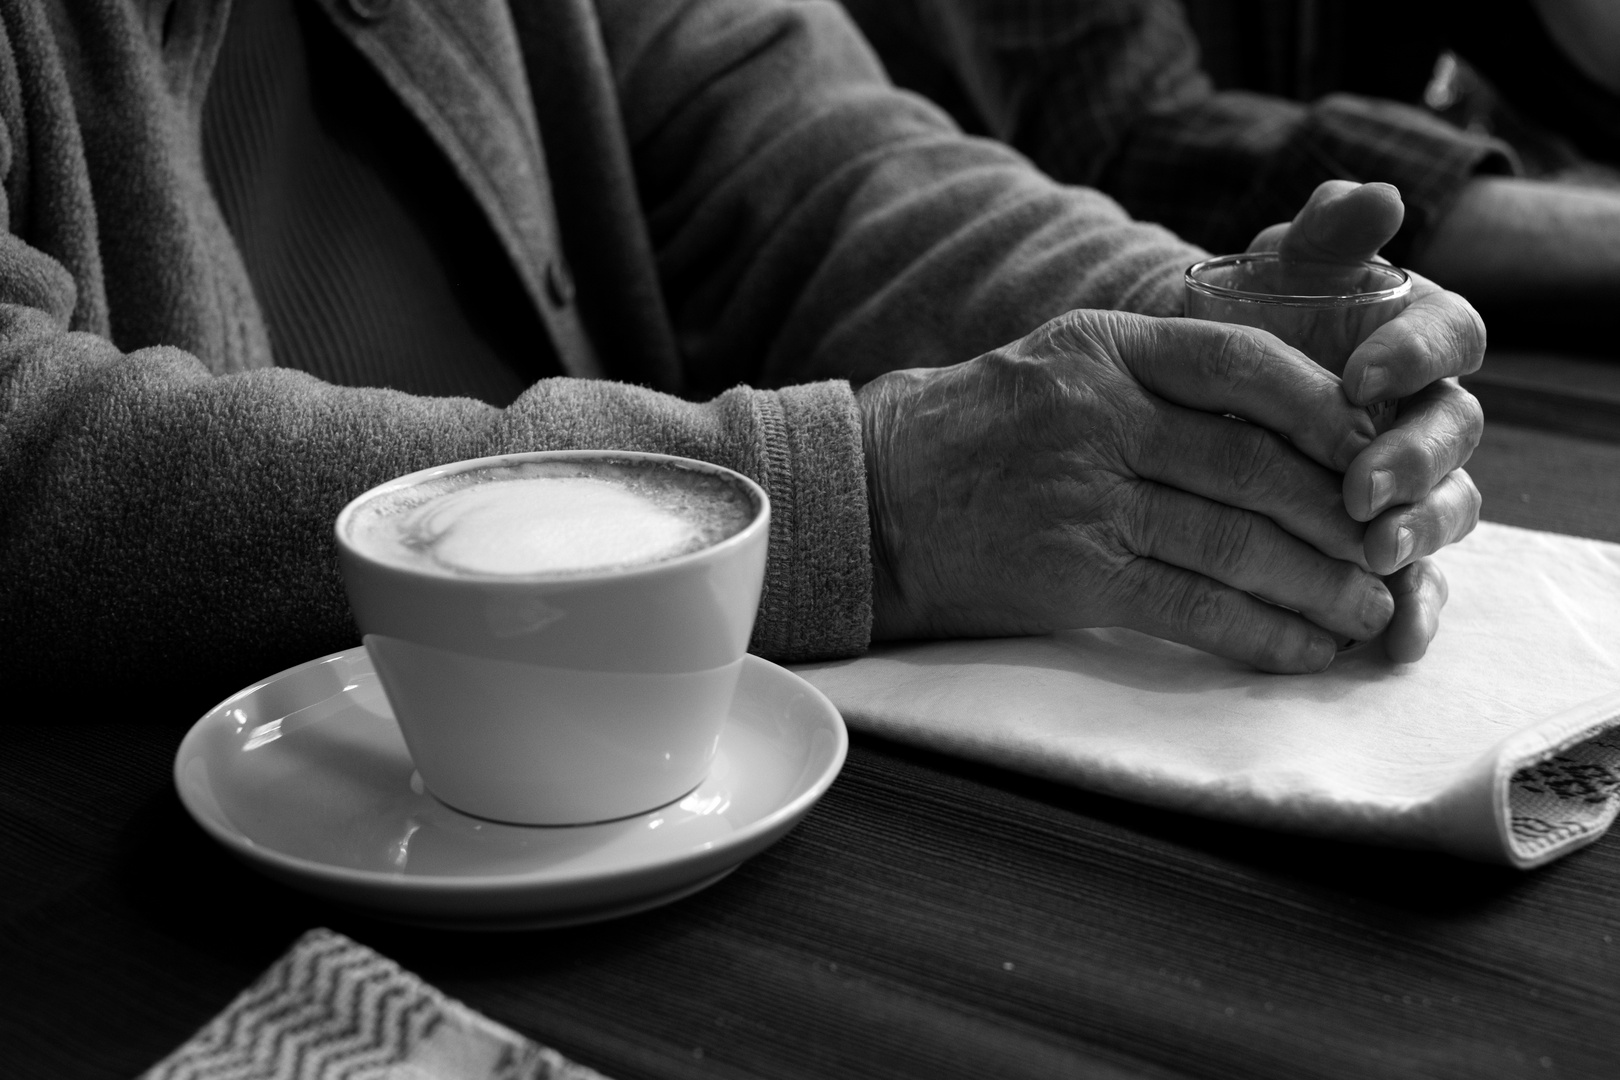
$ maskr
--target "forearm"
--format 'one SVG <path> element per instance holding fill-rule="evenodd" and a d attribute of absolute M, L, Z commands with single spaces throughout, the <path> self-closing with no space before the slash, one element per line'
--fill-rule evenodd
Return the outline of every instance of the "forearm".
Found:
<path fill-rule="evenodd" d="M 1620 293 L 1620 191 L 1581 188 L 1507 177 L 1479 177 L 1465 186 L 1444 216 L 1415 247 L 1410 262 L 1412 268 L 1478 303 L 1505 309 L 1522 308 L 1554 300 L 1581 300 L 1611 308 Z"/>
<path fill-rule="evenodd" d="M 913 0 L 914 14 L 907 25 L 916 42 L 951 70 L 988 131 L 1018 149 L 1051 175 L 1067 183 L 1094 186 L 1115 198 L 1137 219 L 1162 223 L 1184 239 L 1216 251 L 1241 251 L 1259 229 L 1290 219 L 1322 181 L 1341 179 L 1390 182 L 1402 191 L 1409 219 L 1390 247 L 1391 257 L 1403 260 L 1410 240 L 1424 230 L 1475 173 L 1512 171 L 1512 161 L 1502 144 L 1458 130 L 1419 109 L 1369 98 L 1337 94 L 1308 104 L 1241 90 L 1218 92 L 1200 68 L 1196 42 L 1180 5 L 1169 0 L 1127 0 L 1119 3 L 1009 4 L 1002 0 Z"/>
<path fill-rule="evenodd" d="M 1104 307 L 1167 314 L 1180 310 L 1180 271 L 1202 253 L 1159 228 L 1132 221 L 1110 198 L 1053 183 L 1003 146 L 963 137 L 937 109 L 892 88 L 840 11 L 830 5 L 753 3 L 710 0 L 672 6 L 627 0 L 602 6 L 631 145 L 671 311 L 690 368 L 706 378 L 751 379 L 770 385 L 826 376 L 861 380 L 893 368 L 954 363 L 994 348 L 1071 307 Z"/>
<path fill-rule="evenodd" d="M 865 647 L 870 620 L 867 515 L 857 414 L 847 386 L 826 384 L 777 393 L 736 390 L 702 405 L 619 384 L 567 379 L 544 380 L 504 411 L 468 399 L 422 398 L 391 391 L 335 387 L 297 372 L 274 369 L 227 377 L 211 377 L 194 357 L 168 348 L 123 355 L 98 336 L 63 334 L 39 313 L 12 307 L 0 326 L 0 552 L 13 569 L 0 588 L 0 682 L 89 677 L 160 680 L 188 670 L 203 679 L 240 680 L 354 642 L 333 548 L 332 520 L 347 499 L 391 476 L 451 460 L 517 450 L 605 447 L 659 451 L 708 459 L 746 472 L 764 484 L 774 503 L 770 575 L 754 647 L 777 659 L 799 659 L 856 652 Z"/>

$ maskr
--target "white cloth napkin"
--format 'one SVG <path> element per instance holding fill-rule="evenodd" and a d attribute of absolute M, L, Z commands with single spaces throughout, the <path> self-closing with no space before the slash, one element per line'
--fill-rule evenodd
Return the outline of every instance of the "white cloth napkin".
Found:
<path fill-rule="evenodd" d="M 220 1014 L 177 1050 L 142 1075 L 141 1080 L 578 1080 L 607 1080 L 601 1074 L 581 1066 L 456 1002 L 372 950 L 328 929 L 316 929 L 304 934 L 292 948 Z"/>
<path fill-rule="evenodd" d="M 931 643 L 884 648 L 852 661 L 800 666 L 796 670 L 830 697 L 853 728 L 1134 800 L 1256 825 L 1379 843 L 1426 848 L 1529 868 L 1599 837 L 1614 817 L 1620 798 L 1620 545 L 1483 523 L 1474 534 L 1438 555 L 1451 589 L 1439 636 L 1419 664 L 1392 665 L 1376 644 L 1340 656 L 1326 672 L 1308 676 L 1270 676 L 1189 648 L 1119 629 L 1071 631 L 1047 637 Z"/>

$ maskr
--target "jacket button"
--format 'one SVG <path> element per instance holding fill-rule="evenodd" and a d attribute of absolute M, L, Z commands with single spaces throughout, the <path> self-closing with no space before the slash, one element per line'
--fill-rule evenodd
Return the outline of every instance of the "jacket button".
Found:
<path fill-rule="evenodd" d="M 553 258 L 546 265 L 546 286 L 548 294 L 553 303 L 559 306 L 567 306 L 573 301 L 575 294 L 575 285 L 567 268 L 560 258 Z"/>
<path fill-rule="evenodd" d="M 384 18 L 394 6 L 394 0 L 346 0 L 347 7 L 351 15 L 362 22 L 375 22 Z"/>

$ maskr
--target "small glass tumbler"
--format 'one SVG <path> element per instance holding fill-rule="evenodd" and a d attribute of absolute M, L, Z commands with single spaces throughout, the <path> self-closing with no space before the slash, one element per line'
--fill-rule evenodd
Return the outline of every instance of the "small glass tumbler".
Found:
<path fill-rule="evenodd" d="M 1349 356 L 1374 330 L 1404 310 L 1411 301 L 1412 279 L 1403 269 L 1381 262 L 1329 263 L 1284 258 L 1278 252 L 1257 252 L 1217 257 L 1192 265 L 1185 273 L 1187 316 L 1195 318 L 1251 326 L 1267 330 L 1333 373 L 1341 376 Z M 1394 402 L 1370 410 L 1380 431 L 1394 419 Z"/>
<path fill-rule="evenodd" d="M 1186 272 L 1186 313 L 1189 317 L 1252 326 L 1269 331 L 1339 377 L 1350 355 L 1372 332 L 1405 309 L 1411 301 L 1412 279 L 1403 269 L 1378 262 L 1331 263 L 1286 259 L 1276 252 L 1256 252 L 1212 258 L 1191 266 Z M 1390 401 L 1368 408 L 1378 432 L 1386 430 L 1395 420 L 1396 402 Z M 1340 642 L 1340 653 L 1358 649 L 1367 642 Z"/>

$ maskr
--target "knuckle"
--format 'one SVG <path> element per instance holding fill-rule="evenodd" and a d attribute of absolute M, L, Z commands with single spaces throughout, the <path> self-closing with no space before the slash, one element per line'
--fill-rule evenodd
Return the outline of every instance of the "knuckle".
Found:
<path fill-rule="evenodd" d="M 1447 292 L 1446 296 L 1454 301 L 1456 315 L 1453 324 L 1458 341 L 1458 350 L 1465 362 L 1458 374 L 1472 374 L 1482 366 L 1487 340 L 1487 330 L 1483 318 L 1467 299 L 1458 294 Z"/>
<path fill-rule="evenodd" d="M 1263 621 L 1258 629 L 1255 663 L 1259 666 L 1272 670 L 1289 670 L 1295 667 L 1305 652 L 1306 645 L 1305 636 L 1299 626 L 1280 615 Z"/>
<path fill-rule="evenodd" d="M 1141 330 L 1138 320 L 1120 312 L 1074 309 L 1057 316 L 1038 328 L 1033 335 L 1047 352 L 1083 353 L 1095 356 L 1115 356 L 1122 345 L 1134 339 Z"/>
<path fill-rule="evenodd" d="M 1161 515 L 1157 489 L 1154 485 L 1137 483 L 1123 486 L 1116 498 L 1113 516 L 1118 525 L 1121 546 L 1135 555 L 1147 556 L 1154 546 L 1150 541 Z"/>
<path fill-rule="evenodd" d="M 1422 299 L 1412 313 L 1422 319 L 1411 339 L 1412 359 L 1435 378 L 1468 374 L 1478 369 L 1482 361 L 1485 341 L 1484 323 L 1476 310 L 1461 295 L 1443 289 Z"/>
<path fill-rule="evenodd" d="M 1482 496 L 1477 486 L 1470 475 L 1464 470 L 1460 468 L 1453 471 L 1451 475 L 1454 481 L 1458 483 L 1463 487 L 1470 505 L 1477 512 L 1482 503 Z"/>
<path fill-rule="evenodd" d="M 1464 470 L 1456 469 L 1448 478 L 1450 485 L 1458 490 L 1461 510 L 1459 528 L 1454 539 L 1460 539 L 1473 531 L 1477 525 L 1482 507 L 1482 496 L 1472 479 Z"/>
<path fill-rule="evenodd" d="M 1452 464 L 1448 441 L 1436 436 L 1428 436 L 1414 440 L 1412 447 L 1412 459 L 1415 473 L 1419 476 L 1435 480 L 1451 470 Z"/>
<path fill-rule="evenodd" d="M 1206 375 L 1216 384 L 1229 392 L 1240 390 L 1254 381 L 1261 369 L 1261 354 L 1248 330 L 1228 326 L 1219 336 L 1216 347 L 1202 355 Z"/>
<path fill-rule="evenodd" d="M 1443 441 L 1426 432 L 1410 431 L 1391 448 L 1384 461 L 1395 475 L 1398 488 L 1409 495 L 1418 496 L 1432 489 L 1436 481 L 1449 470 L 1450 465 Z"/>
<path fill-rule="evenodd" d="M 1254 425 L 1244 425 L 1226 442 L 1221 466 L 1235 497 L 1244 502 L 1251 501 L 1261 493 L 1271 490 L 1276 481 L 1279 462 L 1278 449 L 1269 434 Z"/>
<path fill-rule="evenodd" d="M 1103 583 L 1100 607 L 1111 617 L 1127 622 L 1135 615 L 1158 613 L 1161 607 L 1160 592 L 1153 561 L 1139 555 L 1127 544 L 1122 544 L 1121 549 L 1125 552 L 1116 572 L 1108 576 Z"/>
<path fill-rule="evenodd" d="M 1103 590 L 1101 608 L 1112 618 L 1123 624 L 1132 624 L 1141 619 L 1165 618 L 1167 614 L 1166 591 L 1162 576 L 1154 560 L 1139 555 L 1122 562 L 1119 571 L 1108 578 Z"/>
<path fill-rule="evenodd" d="M 1429 377 L 1436 371 L 1443 370 L 1445 366 L 1441 352 L 1436 343 L 1436 329 L 1432 320 L 1426 318 L 1414 326 L 1415 331 L 1407 336 L 1406 347 L 1406 362 L 1416 370 L 1425 373 L 1425 377 Z"/>
<path fill-rule="evenodd" d="M 1483 406 L 1475 395 L 1454 382 L 1447 381 L 1447 403 L 1456 422 L 1455 428 L 1459 435 L 1460 463 L 1467 460 L 1478 446 L 1483 434 L 1484 422 Z"/>
<path fill-rule="evenodd" d="M 993 399 L 1015 420 L 1014 427 L 1028 434 L 1045 430 L 1072 404 L 1076 381 L 1067 378 L 1063 361 L 1067 351 L 1054 342 L 1047 328 L 1043 327 L 1012 345 L 984 354 L 975 361 L 979 369 L 976 397 Z"/>
<path fill-rule="evenodd" d="M 1257 519 L 1251 514 L 1243 511 L 1221 511 L 1203 531 L 1204 554 L 1221 574 L 1230 574 L 1246 562 L 1256 540 Z"/>
<path fill-rule="evenodd" d="M 1170 624 L 1192 628 L 1206 628 L 1223 626 L 1231 620 L 1230 600 L 1226 592 L 1213 583 L 1190 572 L 1168 593 L 1166 615 Z"/>
<path fill-rule="evenodd" d="M 1082 347 L 1090 338 L 1089 329 L 1082 312 L 1071 310 L 1045 323 L 1024 340 L 1033 339 L 1045 349 L 1056 349 Z"/>

